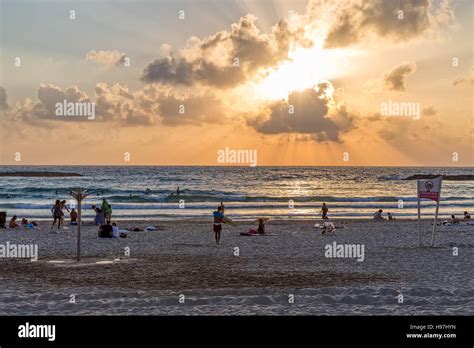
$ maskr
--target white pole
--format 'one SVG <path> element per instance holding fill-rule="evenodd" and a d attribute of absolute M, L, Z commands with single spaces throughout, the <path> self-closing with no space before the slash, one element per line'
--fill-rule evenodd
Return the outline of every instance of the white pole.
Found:
<path fill-rule="evenodd" d="M 433 228 L 432 233 L 431 246 L 434 246 L 435 231 L 436 229 L 437 219 L 439 208 L 439 200 L 437 203 L 435 215 Z"/>
<path fill-rule="evenodd" d="M 436 209 L 435 214 L 434 223 L 433 227 L 432 234 L 431 246 L 434 246 L 435 230 L 436 230 L 437 220 L 438 215 L 439 207 L 441 196 L 442 178 L 441 176 L 440 178 L 439 195 L 438 197 Z"/>
<path fill-rule="evenodd" d="M 420 248 L 421 246 L 421 223 L 420 219 L 421 217 L 420 204 L 419 187 L 419 180 L 417 180 L 417 196 L 418 214 L 418 227 L 419 243 Z"/>
<path fill-rule="evenodd" d="M 81 256 L 80 253 L 80 249 L 81 229 L 81 207 L 82 195 L 81 188 L 79 188 L 77 192 L 78 196 L 77 195 L 78 209 L 78 220 L 77 239 L 77 261 L 80 261 Z"/>

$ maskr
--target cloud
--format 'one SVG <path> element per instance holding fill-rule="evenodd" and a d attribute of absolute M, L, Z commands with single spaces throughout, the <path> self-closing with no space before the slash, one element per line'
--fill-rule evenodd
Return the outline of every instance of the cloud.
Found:
<path fill-rule="evenodd" d="M 456 86 L 460 84 L 470 84 L 471 86 L 474 85 L 474 67 L 472 67 L 471 70 L 471 76 L 467 77 L 460 77 L 453 81 L 453 86 Z"/>
<path fill-rule="evenodd" d="M 433 107 L 435 106 L 430 106 L 422 109 L 422 115 L 425 116 L 433 116 L 437 114 L 437 110 Z"/>
<path fill-rule="evenodd" d="M 122 66 L 125 61 L 126 56 L 125 53 L 121 53 L 116 50 L 111 51 L 103 50 L 95 51 L 97 50 L 92 50 L 87 52 L 85 58 L 87 61 L 91 61 L 107 67 L 116 66 Z"/>
<path fill-rule="evenodd" d="M 413 74 L 416 70 L 416 65 L 409 63 L 404 63 L 392 69 L 389 73 L 384 75 L 384 82 L 385 86 L 388 90 L 401 91 L 405 91 L 405 79 L 408 75 Z"/>
<path fill-rule="evenodd" d="M 316 141 L 331 141 L 340 142 L 339 136 L 340 130 L 348 130 L 351 126 L 352 120 L 346 109 L 343 105 L 336 106 L 329 91 L 333 86 L 328 82 L 317 84 L 314 89 L 312 88 L 301 91 L 294 91 L 289 94 L 287 101 L 283 100 L 272 104 L 255 118 L 248 121 L 248 124 L 259 132 L 265 134 L 296 133 L 312 135 Z"/>
<path fill-rule="evenodd" d="M 127 86 L 116 83 L 109 84 L 105 83 L 98 83 L 95 87 L 95 115 L 94 122 L 109 122 L 114 125 L 133 126 L 162 124 L 166 126 L 174 126 L 186 124 L 197 125 L 208 123 L 222 121 L 226 114 L 225 109 L 221 101 L 214 93 L 207 91 L 200 93 L 190 93 L 186 94 L 178 93 L 170 88 L 154 84 L 145 86 L 134 92 L 130 91 Z M 65 123 L 53 121 L 88 121 L 86 117 L 56 117 L 56 103 L 70 102 L 75 103 L 93 102 L 86 94 L 75 86 L 68 87 L 64 90 L 57 86 L 42 83 L 38 89 L 38 99 L 34 101 L 28 98 L 6 113 L 8 119 L 17 122 L 23 122 L 33 125 L 50 128 Z M 184 114 L 179 112 L 184 106 Z"/>
<path fill-rule="evenodd" d="M 38 100 L 34 101 L 28 98 L 23 103 L 19 103 L 11 110 L 10 117 L 35 125 L 49 127 L 52 125 L 49 121 L 83 121 L 88 119 L 84 117 L 58 117 L 56 114 L 56 103 L 70 102 L 75 103 L 91 102 L 86 93 L 80 90 L 75 86 L 70 86 L 63 90 L 59 87 L 49 84 L 41 84 L 37 92 Z"/>
<path fill-rule="evenodd" d="M 9 106 L 7 102 L 7 95 L 6 90 L 5 88 L 0 86 L 0 110 L 8 110 L 9 108 Z"/>
<path fill-rule="evenodd" d="M 322 11 L 322 8 L 330 7 L 333 19 L 327 33 L 325 41 L 325 47 L 332 48 L 343 47 L 354 44 L 371 35 L 390 39 L 396 41 L 406 41 L 423 35 L 427 32 L 450 24 L 453 20 L 453 13 L 448 0 L 444 0 L 435 10 L 432 0 L 402 0 L 398 1 L 384 0 L 350 0 L 337 2 L 317 0 L 309 7 L 313 11 Z"/>
<path fill-rule="evenodd" d="M 200 84 L 225 88 L 235 86 L 242 83 L 260 69 L 274 66 L 284 60 L 288 59 L 288 53 L 293 45 L 308 47 L 312 46 L 312 41 L 307 38 L 303 28 L 292 24 L 286 20 L 279 21 L 271 30 L 269 34 L 261 33 L 255 23 L 258 18 L 253 15 L 249 14 L 240 19 L 238 23 L 233 23 L 228 31 L 221 31 L 204 39 L 200 39 L 192 36 L 181 51 L 181 56 L 177 59 L 171 54 L 167 57 L 156 59 L 150 63 L 144 70 L 141 77 L 142 81 L 149 83 L 159 82 L 165 84 L 190 86 L 196 84 Z M 165 50 L 170 50 L 168 45 Z"/>

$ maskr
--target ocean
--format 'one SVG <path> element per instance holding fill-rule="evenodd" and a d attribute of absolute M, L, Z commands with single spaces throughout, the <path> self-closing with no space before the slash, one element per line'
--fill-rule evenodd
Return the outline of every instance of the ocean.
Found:
<path fill-rule="evenodd" d="M 383 209 L 385 215 L 388 211 L 396 218 L 417 218 L 416 180 L 402 180 L 413 174 L 445 174 L 450 175 L 473 174 L 474 168 L 378 167 L 206 167 L 124 166 L 1 166 L 0 171 L 56 171 L 80 173 L 83 177 L 0 177 L 0 211 L 7 211 L 7 216 L 17 215 L 21 218 L 42 220 L 51 218 L 50 208 L 56 199 L 64 199 L 73 204 L 68 192 L 77 188 L 87 189 L 90 194 L 83 203 L 83 216 L 88 219 L 93 217 L 91 205 L 101 203 L 102 198 L 106 198 L 112 206 L 114 220 L 141 220 L 210 219 L 212 212 L 221 201 L 226 205 L 226 214 L 234 220 L 246 220 L 261 217 L 292 219 L 318 217 L 321 205 L 324 201 L 329 209 L 329 218 L 371 218 L 376 210 Z M 445 181 L 442 187 L 442 198 L 440 206 L 440 217 L 444 219 L 454 214 L 460 217 L 465 210 L 474 213 L 474 181 Z M 422 200 L 422 217 L 433 217 L 435 202 Z M 175 193 L 179 185 L 180 194 Z"/>

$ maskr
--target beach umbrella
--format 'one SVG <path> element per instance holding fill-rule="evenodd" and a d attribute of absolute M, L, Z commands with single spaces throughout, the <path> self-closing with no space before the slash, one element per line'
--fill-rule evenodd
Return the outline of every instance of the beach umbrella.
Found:
<path fill-rule="evenodd" d="M 84 190 L 84 192 L 82 192 L 81 188 L 78 188 L 77 191 L 72 191 L 71 190 L 70 195 L 76 199 L 77 203 L 78 210 L 77 239 L 77 261 L 80 261 L 80 250 L 81 230 L 81 208 L 82 200 L 88 196 L 87 190 Z"/>

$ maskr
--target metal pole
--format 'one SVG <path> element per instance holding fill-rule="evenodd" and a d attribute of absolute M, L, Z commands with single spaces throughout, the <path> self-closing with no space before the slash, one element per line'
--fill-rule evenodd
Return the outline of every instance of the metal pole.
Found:
<path fill-rule="evenodd" d="M 435 215 L 433 228 L 432 233 L 431 247 L 432 246 L 434 246 L 435 231 L 436 229 L 437 220 L 439 208 L 439 200 L 437 203 Z"/>
<path fill-rule="evenodd" d="M 81 207 L 82 195 L 81 188 L 79 188 L 77 192 L 78 194 L 77 198 L 78 206 L 78 220 L 77 239 L 77 261 L 80 261 L 81 256 L 80 254 L 80 250 L 81 230 Z"/>
<path fill-rule="evenodd" d="M 418 227 L 419 243 L 420 248 L 421 246 L 421 222 L 420 217 L 421 219 L 420 203 L 419 186 L 419 182 L 417 179 L 417 192 L 418 210 Z"/>

